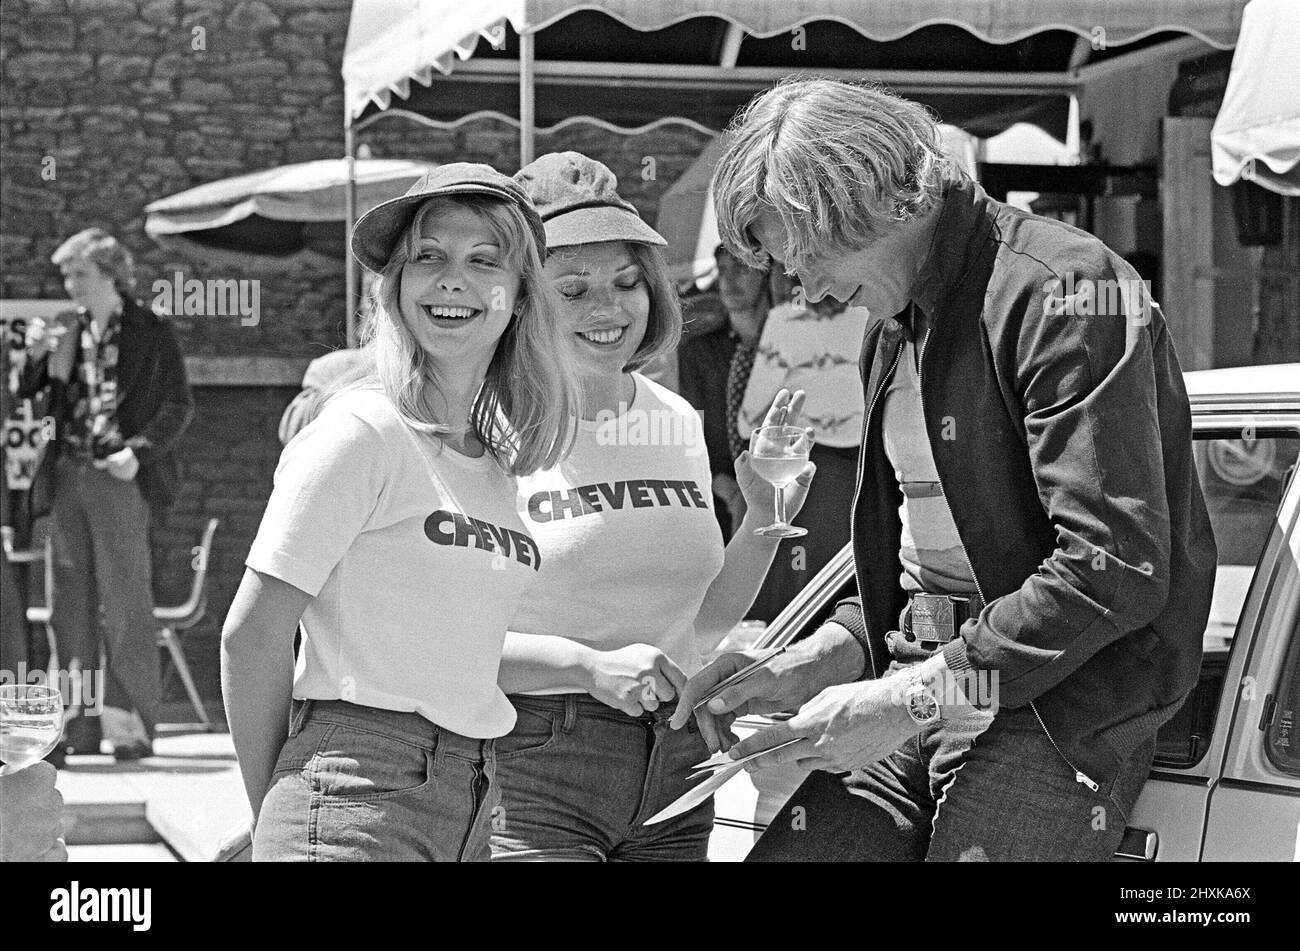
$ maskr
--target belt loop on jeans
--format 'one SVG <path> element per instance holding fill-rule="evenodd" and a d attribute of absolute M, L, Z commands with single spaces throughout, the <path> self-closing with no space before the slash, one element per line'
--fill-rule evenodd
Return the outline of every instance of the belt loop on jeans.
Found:
<path fill-rule="evenodd" d="M 564 697 L 564 716 L 562 726 L 562 732 L 567 734 L 572 732 L 576 725 L 578 717 L 579 694 L 566 694 Z"/>
<path fill-rule="evenodd" d="M 313 703 L 312 699 L 299 700 L 291 699 L 291 709 L 289 731 L 289 737 L 297 736 L 301 731 L 307 719 Z"/>

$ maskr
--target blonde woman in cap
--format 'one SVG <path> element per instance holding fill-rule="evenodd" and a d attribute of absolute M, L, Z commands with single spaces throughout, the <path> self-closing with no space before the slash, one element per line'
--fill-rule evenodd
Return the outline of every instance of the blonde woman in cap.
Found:
<path fill-rule="evenodd" d="M 774 558 L 777 542 L 754 534 L 773 518 L 774 494 L 753 472 L 744 453 L 737 462 L 737 477 L 749 500 L 749 517 L 726 552 L 711 501 L 711 474 L 698 415 L 684 400 L 637 371 L 677 343 L 682 317 L 659 247 L 666 243 L 617 192 L 615 176 L 600 163 L 574 152 L 541 157 L 516 175 L 544 217 L 550 254 L 545 270 L 564 302 L 557 319 L 566 348 L 576 360 L 583 396 L 583 416 L 573 452 L 560 465 L 520 478 L 520 512 L 538 543 L 545 566 L 539 583 L 515 614 L 506 642 L 500 680 L 519 713 L 515 729 L 497 745 L 503 810 L 494 824 L 493 859 L 572 860 L 704 860 L 713 820 L 709 802 L 669 822 L 646 827 L 643 822 L 687 790 L 690 768 L 710 754 L 700 734 L 667 729 L 677 693 L 712 648 L 742 619 Z M 788 491 L 790 512 L 798 511 L 813 475 L 810 465 Z M 784 393 L 770 415 L 774 423 L 794 418 L 799 410 Z"/>
<path fill-rule="evenodd" d="M 495 681 L 507 620 L 542 565 L 540 551 L 515 511 L 512 476 L 554 466 L 571 440 L 576 388 L 563 360 L 551 291 L 541 272 L 546 240 L 537 213 L 518 184 L 486 166 L 458 163 L 434 169 L 403 197 L 377 206 L 358 221 L 352 240 L 354 254 L 379 277 L 376 312 L 367 333 L 374 370 L 368 380 L 340 391 L 283 452 L 266 512 L 223 632 L 222 675 L 229 720 L 255 822 L 254 860 L 471 860 L 487 858 L 489 819 L 496 800 L 493 740 L 511 730 L 515 713 Z M 299 622 L 304 636 L 295 671 L 290 672 L 292 638 Z"/>

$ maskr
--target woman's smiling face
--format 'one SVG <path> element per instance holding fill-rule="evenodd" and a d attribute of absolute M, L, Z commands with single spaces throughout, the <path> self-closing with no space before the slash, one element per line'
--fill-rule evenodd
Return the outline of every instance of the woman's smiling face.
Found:
<path fill-rule="evenodd" d="M 558 248 L 552 252 L 545 266 L 545 274 L 556 289 L 563 303 L 560 315 L 562 331 L 571 341 L 581 375 L 620 374 L 641 345 L 647 329 L 650 307 L 650 295 L 646 279 L 626 243 L 613 241 Z"/>
<path fill-rule="evenodd" d="M 473 210 L 452 200 L 436 200 L 439 204 L 420 219 L 411 257 L 402 267 L 399 292 L 401 317 L 421 347 L 438 360 L 482 362 L 485 368 L 510 321 L 521 286 L 521 272 L 509 261 L 491 224 Z"/>

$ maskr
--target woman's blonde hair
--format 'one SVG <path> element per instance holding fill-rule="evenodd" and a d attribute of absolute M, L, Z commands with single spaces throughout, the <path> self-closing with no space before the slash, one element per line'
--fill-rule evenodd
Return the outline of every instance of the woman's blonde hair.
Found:
<path fill-rule="evenodd" d="M 819 79 L 788 79 L 756 97 L 728 127 L 732 140 L 714 172 L 713 185 L 720 236 L 725 244 L 750 266 L 763 266 L 764 259 L 750 230 L 764 211 L 777 216 L 789 237 L 782 259 L 786 269 L 794 272 L 813 258 L 866 247 L 891 223 L 906 221 L 933 208 L 950 182 L 965 175 L 943 152 L 938 124 L 923 106 L 895 95 L 875 84 Z"/>
<path fill-rule="evenodd" d="M 402 319 L 399 299 L 401 270 L 416 255 L 418 239 L 428 218 L 450 205 L 464 206 L 485 221 L 499 240 L 503 259 L 522 276 L 513 316 L 501 337 L 471 411 L 469 425 L 492 457 L 511 475 L 524 475 L 556 465 L 572 447 L 579 415 L 578 384 L 557 325 L 558 296 L 543 275 L 541 258 L 526 218 L 514 203 L 484 195 L 437 196 L 420 205 L 406 230 L 395 243 L 390 259 L 374 284 L 374 309 L 364 331 L 363 343 L 370 351 L 374 377 L 408 424 L 440 436 L 456 430 L 455 422 L 436 419 L 424 387 L 439 385 L 432 361 Z"/>

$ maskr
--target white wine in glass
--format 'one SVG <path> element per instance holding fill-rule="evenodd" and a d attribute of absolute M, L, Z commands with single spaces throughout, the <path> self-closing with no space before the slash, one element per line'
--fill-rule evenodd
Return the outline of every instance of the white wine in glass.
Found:
<path fill-rule="evenodd" d="M 0 686 L 0 761 L 7 765 L 6 772 L 13 772 L 42 759 L 56 746 L 62 734 L 63 720 L 63 702 L 60 692 L 51 686 L 16 684 Z"/>
<path fill-rule="evenodd" d="M 750 462 L 754 472 L 774 487 L 776 520 L 773 524 L 756 529 L 755 534 L 777 538 L 799 537 L 807 534 L 807 529 L 789 524 L 786 518 L 784 490 L 807 465 L 812 445 L 812 439 L 806 430 L 798 427 L 778 425 L 758 428 L 751 434 Z"/>

